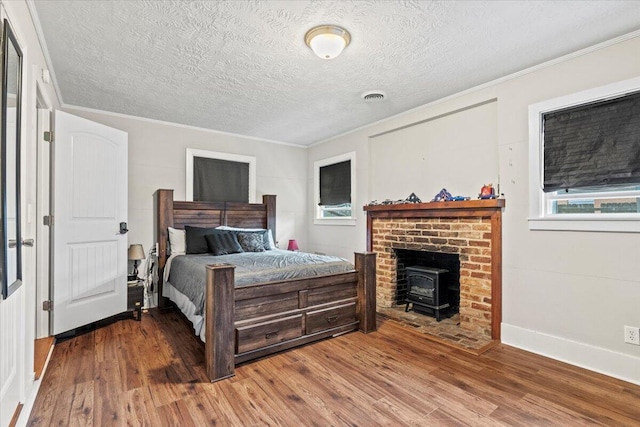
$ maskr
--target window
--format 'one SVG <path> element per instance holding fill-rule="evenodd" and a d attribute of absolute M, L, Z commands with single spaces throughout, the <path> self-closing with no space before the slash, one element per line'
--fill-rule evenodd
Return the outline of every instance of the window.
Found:
<path fill-rule="evenodd" d="M 640 139 L 640 78 L 636 78 L 529 106 L 530 190 L 529 229 L 559 230 L 640 232 Z"/>
<path fill-rule="evenodd" d="M 562 190 L 556 191 L 546 195 L 547 204 L 546 211 L 551 215 L 562 215 L 566 214 L 581 215 L 608 215 L 612 218 L 614 215 L 629 214 L 640 214 L 640 185 L 629 185 L 627 186 L 607 186 L 599 188 L 581 188 Z"/>
<path fill-rule="evenodd" d="M 220 201 L 247 202 L 255 203 L 255 177 L 256 161 L 255 157 L 215 152 L 193 149 L 187 149 L 186 169 L 187 173 L 186 180 L 186 199 L 190 201 L 209 201 L 213 202 Z"/>
<path fill-rule="evenodd" d="M 315 201 L 316 209 L 315 223 L 320 223 L 338 225 L 355 225 L 355 214 L 352 208 L 352 203 L 355 199 L 355 151 L 346 154 L 314 162 Z"/>

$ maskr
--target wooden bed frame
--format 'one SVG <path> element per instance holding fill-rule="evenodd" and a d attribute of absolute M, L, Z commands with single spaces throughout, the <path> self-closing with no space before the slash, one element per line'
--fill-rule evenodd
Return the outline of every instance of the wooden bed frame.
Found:
<path fill-rule="evenodd" d="M 345 273 L 243 286 L 236 289 L 234 285 L 234 266 L 227 264 L 208 265 L 205 294 L 205 359 L 207 374 L 212 382 L 233 376 L 235 365 L 284 350 L 358 329 L 365 333 L 376 331 L 375 253 L 355 253 L 355 270 Z M 263 195 L 263 203 L 254 204 L 223 202 L 186 202 L 173 200 L 173 190 L 157 190 L 154 195 L 155 240 L 157 244 L 158 270 L 157 290 L 159 308 L 167 307 L 168 299 L 162 296 L 163 275 L 168 253 L 168 227 L 183 229 L 185 225 L 212 227 L 223 225 L 244 228 L 269 228 L 276 237 L 276 195 Z"/>

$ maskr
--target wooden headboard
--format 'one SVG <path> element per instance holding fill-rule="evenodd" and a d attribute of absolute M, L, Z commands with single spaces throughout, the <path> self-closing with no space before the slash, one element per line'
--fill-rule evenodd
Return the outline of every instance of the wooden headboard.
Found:
<path fill-rule="evenodd" d="M 154 194 L 154 240 L 157 244 L 159 307 L 163 307 L 162 288 L 164 269 L 168 253 L 168 227 L 183 229 L 185 225 L 201 227 L 215 227 L 223 225 L 244 228 L 259 228 L 270 229 L 276 238 L 276 195 L 263 195 L 263 203 L 213 202 L 197 202 L 173 201 L 173 190 L 159 189 Z"/>

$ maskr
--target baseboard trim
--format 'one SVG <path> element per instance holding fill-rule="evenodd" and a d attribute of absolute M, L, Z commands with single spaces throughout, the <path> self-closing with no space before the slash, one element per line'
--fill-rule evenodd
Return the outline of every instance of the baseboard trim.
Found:
<path fill-rule="evenodd" d="M 502 322 L 501 329 L 502 333 L 501 337 L 502 343 L 563 362 L 596 372 L 638 385 L 640 385 L 640 358 L 594 346 L 511 325 Z"/>
<path fill-rule="evenodd" d="M 41 375 L 38 379 L 34 379 L 29 395 L 26 399 L 21 412 L 17 420 L 16 427 L 26 427 L 37 396 L 43 379 L 45 374 L 55 346 L 55 340 L 50 347 L 42 370 Z"/>
<path fill-rule="evenodd" d="M 17 425 L 17 421 L 21 412 L 21 411 L 23 408 L 23 404 L 21 403 L 19 404 L 18 404 L 15 410 L 12 418 L 9 424 L 9 427 L 14 427 Z"/>

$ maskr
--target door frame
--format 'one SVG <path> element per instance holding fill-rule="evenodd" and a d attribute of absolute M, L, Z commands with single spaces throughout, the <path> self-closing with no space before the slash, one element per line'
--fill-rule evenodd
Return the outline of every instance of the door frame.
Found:
<path fill-rule="evenodd" d="M 52 164 L 52 155 L 53 145 L 44 140 L 44 132 L 51 131 L 52 123 L 52 109 L 37 80 L 35 84 L 35 113 L 34 117 L 35 123 L 31 123 L 35 128 L 35 140 L 37 155 L 37 163 L 36 213 L 35 217 L 36 225 L 36 289 L 35 302 L 36 324 L 35 339 L 51 336 L 51 320 L 50 311 L 43 310 L 44 301 L 50 300 L 51 290 L 51 230 L 44 222 L 44 217 L 50 215 L 52 206 L 51 175 L 53 171 Z"/>

